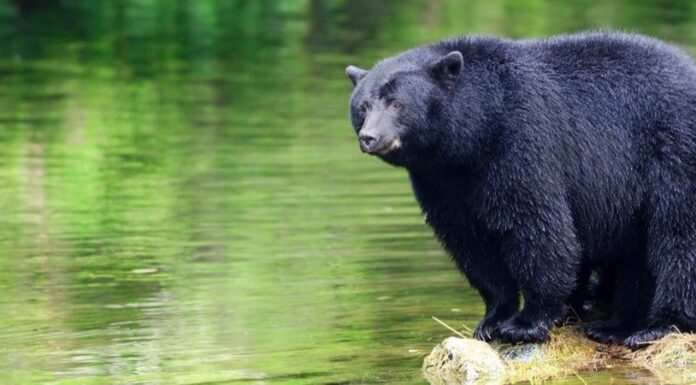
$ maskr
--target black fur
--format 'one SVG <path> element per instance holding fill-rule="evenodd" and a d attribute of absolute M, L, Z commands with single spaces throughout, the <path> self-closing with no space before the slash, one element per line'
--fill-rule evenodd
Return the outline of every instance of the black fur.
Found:
<path fill-rule="evenodd" d="M 352 124 L 359 135 L 369 130 L 376 139 L 362 149 L 408 170 L 414 193 L 436 235 L 486 303 L 486 314 L 474 333 L 479 340 L 544 341 L 553 321 L 564 314 L 567 302 L 580 302 L 591 270 L 600 268 L 611 278 L 612 310 L 609 320 L 590 325 L 588 334 L 595 339 L 637 347 L 668 332 L 672 326 L 682 331 L 696 331 L 696 70 L 691 59 L 677 48 L 647 37 L 613 32 L 600 32 L 518 41 L 486 37 L 461 37 L 410 50 L 379 62 L 368 73 L 351 66 L 347 72 L 356 84 L 350 103 Z M 519 312 L 519 293 L 524 297 L 524 308 Z"/>

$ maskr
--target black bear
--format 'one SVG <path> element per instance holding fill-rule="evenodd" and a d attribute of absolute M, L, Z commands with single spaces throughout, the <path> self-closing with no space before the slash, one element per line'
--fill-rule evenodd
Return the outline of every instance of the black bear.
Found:
<path fill-rule="evenodd" d="M 355 85 L 350 102 L 350 117 L 362 151 L 408 171 L 414 193 L 431 228 L 485 302 L 487 312 L 474 333 L 481 340 L 499 339 L 509 342 L 544 342 L 553 323 L 585 288 L 591 273 L 599 269 L 611 277 L 612 311 L 610 318 L 587 326 L 590 338 L 638 347 L 675 329 L 696 331 L 696 67 L 688 56 L 675 47 L 645 36 L 607 31 L 519 41 L 466 35 L 410 50 L 378 62 L 369 72 L 350 65 L 345 72 Z M 524 297 L 524 307 L 519 311 L 519 293 Z"/>

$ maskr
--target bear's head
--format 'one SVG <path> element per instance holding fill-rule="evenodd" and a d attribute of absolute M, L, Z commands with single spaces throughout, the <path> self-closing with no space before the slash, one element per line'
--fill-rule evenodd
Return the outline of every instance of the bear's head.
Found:
<path fill-rule="evenodd" d="M 459 105 L 467 98 L 457 97 L 457 84 L 462 74 L 464 59 L 460 51 L 447 51 L 422 48 L 406 52 L 378 63 L 368 71 L 351 65 L 346 68 L 346 74 L 355 86 L 350 101 L 350 117 L 362 151 L 379 157 L 390 164 L 407 167 L 444 162 L 453 147 L 451 141 L 461 139 L 461 132 L 453 132 L 452 127 L 462 125 L 458 121 L 468 107 Z"/>

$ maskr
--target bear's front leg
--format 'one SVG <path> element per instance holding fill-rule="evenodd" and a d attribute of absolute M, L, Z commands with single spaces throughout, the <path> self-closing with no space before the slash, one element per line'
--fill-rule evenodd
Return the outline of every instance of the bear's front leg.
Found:
<path fill-rule="evenodd" d="M 504 322 L 513 317 L 519 312 L 519 291 L 509 273 L 505 268 L 491 266 L 489 261 L 498 260 L 490 257 L 485 260 L 480 260 L 475 269 L 469 269 L 467 275 L 471 284 L 479 291 L 486 305 L 486 311 L 485 315 L 476 328 L 474 332 L 474 337 L 479 340 L 486 341 L 490 341 L 497 337 L 501 326 Z"/>
<path fill-rule="evenodd" d="M 479 231 L 478 232 L 472 224 L 460 226 L 455 236 L 449 236 L 443 237 L 444 243 L 450 250 L 459 269 L 467 278 L 470 284 L 479 292 L 483 299 L 486 307 L 486 313 L 474 331 L 474 337 L 479 340 L 490 341 L 497 337 L 501 324 L 518 313 L 519 309 L 519 292 L 514 279 L 506 267 L 496 245 Z"/>
<path fill-rule="evenodd" d="M 548 337 L 548 331 L 553 325 L 555 319 L 565 311 L 565 303 L 575 287 L 580 263 L 580 251 L 569 212 L 565 204 L 558 204 L 552 209 L 544 205 L 526 206 L 546 209 L 519 216 L 512 223 L 511 229 L 506 235 L 502 243 L 502 250 L 512 275 L 519 286 L 524 299 L 524 306 L 521 312 L 500 326 L 499 337 L 503 342 L 514 343 L 544 342 Z M 521 209 L 514 214 L 525 213 Z"/>
<path fill-rule="evenodd" d="M 486 304 L 486 313 L 484 317 L 477 326 L 474 331 L 474 336 L 476 339 L 488 342 L 498 337 L 501 326 L 509 319 L 516 315 L 519 311 L 518 306 L 518 301 L 510 299 L 509 303 L 493 303 L 490 305 Z"/>

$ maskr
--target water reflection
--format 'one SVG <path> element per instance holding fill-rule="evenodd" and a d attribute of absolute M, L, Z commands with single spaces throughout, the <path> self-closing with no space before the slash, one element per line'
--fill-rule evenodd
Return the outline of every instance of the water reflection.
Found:
<path fill-rule="evenodd" d="M 419 369 L 422 356 L 448 332 L 430 320 L 433 314 L 453 325 L 473 327 L 483 311 L 479 296 L 460 278 L 423 223 L 403 172 L 360 155 L 345 115 L 350 84 L 342 77 L 347 63 L 368 66 L 379 58 L 417 44 L 461 33 L 490 33 L 520 38 L 610 25 L 647 32 L 692 48 L 696 15 L 693 2 L 673 1 L 604 2 L 430 1 L 388 2 L 360 1 L 59 1 L 0 1 L 0 107 L 0 313 L 0 382 L 28 384 L 179 383 L 276 383 L 422 382 Z M 586 374 L 586 383 L 629 383 L 622 373 Z"/>

